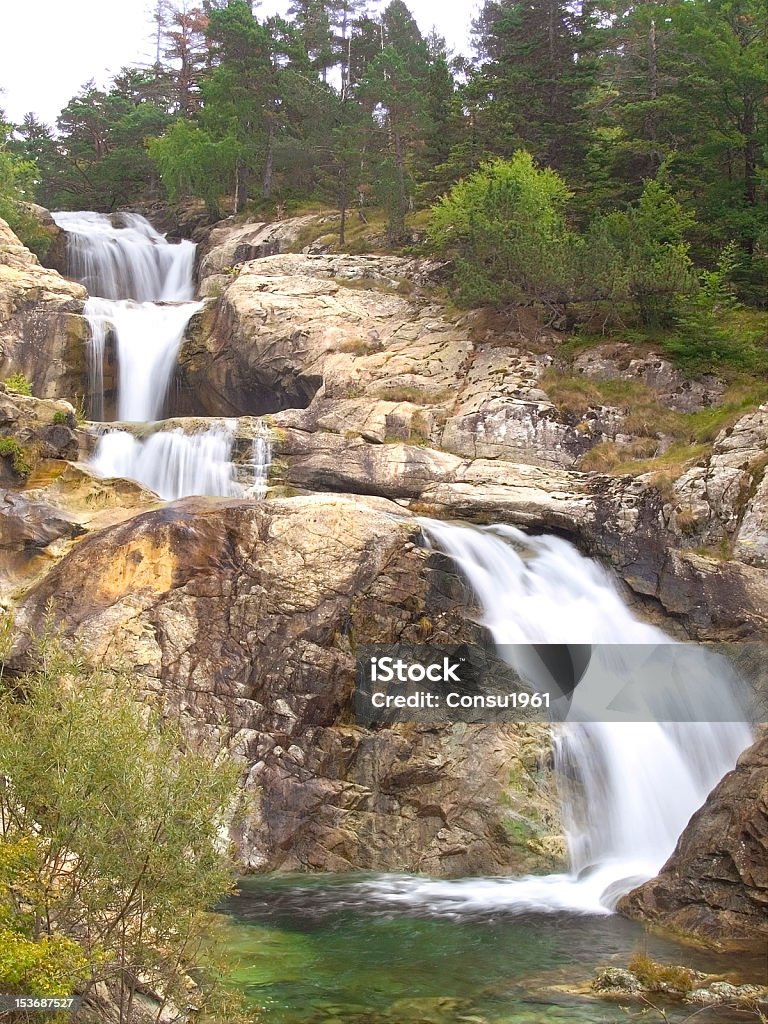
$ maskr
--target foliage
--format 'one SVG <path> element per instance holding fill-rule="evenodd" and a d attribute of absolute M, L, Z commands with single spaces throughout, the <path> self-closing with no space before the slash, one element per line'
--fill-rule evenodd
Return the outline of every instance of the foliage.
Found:
<path fill-rule="evenodd" d="M 75 983 L 82 992 L 104 979 L 119 988 L 120 1021 L 128 1020 L 135 982 L 140 978 L 171 1001 L 189 1000 L 187 972 L 205 965 L 206 911 L 228 891 L 230 877 L 218 830 L 234 796 L 235 770 L 213 764 L 207 755 L 190 747 L 175 723 L 138 706 L 124 678 L 90 666 L 77 654 L 67 654 L 48 628 L 27 650 L 28 670 L 11 675 L 6 671 L 0 696 L 0 923 L 5 937 L 0 965 L 0 989 L 38 994 L 70 994 Z M 206 1004 L 205 976 L 194 1002 Z"/>
<path fill-rule="evenodd" d="M 16 372 L 5 379 L 4 383 L 7 388 L 22 395 L 28 396 L 32 396 L 32 385 L 24 373 Z"/>
<path fill-rule="evenodd" d="M 768 324 L 751 330 L 738 322 L 738 315 L 744 308 L 735 297 L 732 279 L 739 262 L 739 252 L 734 242 L 723 249 L 714 270 L 704 271 L 699 275 L 699 287 L 676 319 L 676 331 L 665 340 L 665 348 L 680 363 L 693 371 L 720 370 L 725 366 L 761 373 L 768 373 Z"/>
<path fill-rule="evenodd" d="M 574 240 L 565 223 L 565 208 L 571 194 L 562 178 L 550 168 L 537 169 L 530 154 L 521 149 L 510 161 L 496 160 L 484 164 L 481 169 L 456 185 L 434 208 L 428 232 L 430 242 L 437 252 L 453 258 L 455 279 L 461 299 L 468 304 L 524 302 L 532 299 L 547 302 L 560 302 L 571 293 Z"/>
<path fill-rule="evenodd" d="M 170 200 L 175 202 L 188 195 L 197 195 L 204 199 L 208 208 L 215 217 L 220 213 L 219 205 L 221 197 L 231 189 L 238 160 L 239 148 L 235 139 L 231 136 L 215 141 L 207 131 L 182 120 L 176 122 L 164 137 L 150 140 L 148 144 L 148 151 L 151 158 L 157 165 L 163 185 Z"/>
<path fill-rule="evenodd" d="M 22 479 L 26 479 L 32 473 L 32 466 L 27 451 L 16 438 L 10 437 L 0 437 L 0 457 L 4 458 L 9 460 L 14 474 Z"/>
<path fill-rule="evenodd" d="M 641 323 L 651 325 L 670 323 L 678 308 L 681 296 L 691 295 L 696 285 L 685 234 L 693 225 L 693 218 L 686 212 L 667 186 L 657 180 L 647 180 L 638 202 L 620 210 L 598 217 L 585 234 L 582 273 L 594 297 L 614 303 L 629 301 L 634 305 Z"/>
<path fill-rule="evenodd" d="M 23 243 L 39 256 L 44 256 L 50 244 L 50 239 L 35 216 L 26 205 L 34 199 L 36 167 L 31 160 L 25 159 L 14 153 L 10 146 L 11 126 L 4 122 L 0 111 L 0 218 L 4 219 Z"/>

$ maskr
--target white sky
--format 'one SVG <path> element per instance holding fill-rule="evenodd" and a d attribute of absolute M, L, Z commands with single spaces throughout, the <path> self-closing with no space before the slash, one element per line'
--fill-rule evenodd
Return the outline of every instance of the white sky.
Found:
<path fill-rule="evenodd" d="M 63 105 L 91 78 L 102 87 L 122 66 L 151 61 L 154 55 L 147 12 L 151 5 L 149 0 L 8 0 L 3 7 L 0 53 L 0 108 L 12 122 L 20 122 L 27 111 L 34 111 L 41 120 L 53 125 Z M 405 0 L 425 35 L 435 26 L 455 51 L 466 52 L 470 21 L 479 6 L 479 0 Z M 264 15 L 286 10 L 290 0 L 264 0 L 257 14 Z M 384 5 L 383 0 L 372 5 L 379 11 Z"/>

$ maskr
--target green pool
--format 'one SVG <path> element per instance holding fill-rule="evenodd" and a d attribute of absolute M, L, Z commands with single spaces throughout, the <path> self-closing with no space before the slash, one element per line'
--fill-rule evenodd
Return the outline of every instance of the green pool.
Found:
<path fill-rule="evenodd" d="M 610 1024 L 632 1020 L 661 1021 L 662 1015 L 636 1006 L 628 1011 L 619 1005 L 572 994 L 590 981 L 596 966 L 613 963 L 622 967 L 635 951 L 646 951 L 656 959 L 688 965 L 745 981 L 762 980 L 766 966 L 745 958 L 734 960 L 696 951 L 646 933 L 642 927 L 616 916 L 580 916 L 564 913 L 515 915 L 507 910 L 451 911 L 450 906 L 436 913 L 398 898 L 397 876 L 361 876 L 286 876 L 245 880 L 223 909 L 230 919 L 227 934 L 233 982 L 261 1012 L 265 1024 L 557 1024 L 583 1021 Z M 746 1021 L 744 1013 L 708 1009 L 696 1015 L 696 1023 Z M 678 1022 L 690 1016 L 692 1008 L 665 1006 L 669 1021 Z"/>

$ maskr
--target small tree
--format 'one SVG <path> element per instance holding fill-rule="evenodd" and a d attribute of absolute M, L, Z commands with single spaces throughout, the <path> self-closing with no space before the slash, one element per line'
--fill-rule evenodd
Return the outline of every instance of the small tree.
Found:
<path fill-rule="evenodd" d="M 107 982 L 118 997 L 120 1022 L 129 1021 L 136 985 L 150 985 L 182 1010 L 189 1000 L 188 971 L 205 965 L 206 912 L 230 890 L 230 874 L 220 835 L 223 815 L 232 804 L 235 787 L 234 768 L 214 765 L 209 757 L 188 747 L 176 725 L 137 705 L 124 680 L 92 668 L 80 658 L 67 655 L 48 634 L 32 650 L 33 668 L 0 685 L 0 990 L 42 995 L 86 993 L 98 982 Z M 204 984 L 193 1001 L 206 1001 Z"/>
<path fill-rule="evenodd" d="M 593 222 L 584 240 L 582 274 L 588 292 L 614 303 L 632 303 L 643 325 L 651 326 L 671 323 L 680 304 L 681 297 L 691 294 L 696 289 L 696 281 L 684 236 L 694 222 L 667 187 L 657 180 L 647 180 L 639 201 L 622 211 L 616 211 L 598 218 Z"/>
<path fill-rule="evenodd" d="M 566 227 L 564 209 L 571 195 L 564 181 L 554 170 L 537 168 L 529 152 L 519 150 L 510 161 L 496 160 L 483 164 L 479 170 L 457 184 L 433 209 L 428 235 L 434 250 L 453 259 L 455 279 L 461 299 L 468 304 L 488 303 L 495 304 L 536 301 L 554 305 L 568 301 L 572 292 L 574 238 Z"/>
<path fill-rule="evenodd" d="M 237 164 L 240 157 L 240 145 L 232 134 L 215 141 L 207 131 L 184 120 L 178 120 L 164 137 L 149 140 L 147 144 L 150 157 L 156 164 L 167 196 L 174 203 L 187 196 L 198 196 L 204 200 L 209 211 L 214 216 L 220 216 L 220 200 L 233 187 Z"/>

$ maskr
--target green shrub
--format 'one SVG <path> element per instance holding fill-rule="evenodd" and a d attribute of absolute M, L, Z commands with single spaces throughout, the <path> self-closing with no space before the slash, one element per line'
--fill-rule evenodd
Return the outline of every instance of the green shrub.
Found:
<path fill-rule="evenodd" d="M 53 415 L 52 423 L 58 425 L 65 425 L 69 423 L 69 415 L 61 410 L 56 410 Z"/>
<path fill-rule="evenodd" d="M 28 396 L 32 396 L 32 384 L 23 373 L 17 372 L 6 378 L 4 382 L 7 388 L 22 395 Z"/>
<path fill-rule="evenodd" d="M 15 475 L 25 480 L 32 473 L 32 465 L 29 459 L 27 450 L 14 437 L 2 437 L 0 440 L 0 456 L 8 460 Z"/>
<path fill-rule="evenodd" d="M 460 299 L 467 304 L 502 304 L 534 300 L 559 303 L 572 293 L 575 239 L 566 226 L 564 210 L 571 195 L 564 180 L 554 170 L 537 168 L 529 152 L 520 149 L 511 160 L 494 160 L 484 164 L 478 171 L 458 183 L 433 209 L 427 235 L 432 249 L 454 260 L 454 275 Z"/>
<path fill-rule="evenodd" d="M 630 301 L 643 325 L 662 325 L 671 323 L 680 307 L 681 299 L 696 292 L 696 280 L 684 237 L 694 222 L 664 184 L 655 180 L 647 180 L 639 201 L 623 210 L 600 216 L 591 224 L 583 240 L 581 264 L 584 297 L 610 301 L 616 304 Z"/>
<path fill-rule="evenodd" d="M 77 982 L 86 989 L 104 980 L 118 989 L 119 1002 L 131 999 L 131 979 L 140 978 L 170 1000 L 186 1006 L 190 970 L 200 984 L 193 999 L 205 1007 L 208 979 L 196 971 L 205 965 L 205 937 L 211 926 L 207 911 L 231 890 L 230 866 L 221 848 L 221 822 L 232 809 L 238 771 L 192 748 L 174 723 L 140 707 L 125 678 L 93 667 L 78 653 L 67 653 L 50 629 L 43 628 L 27 653 L 28 669 L 8 682 L 0 676 L 0 817 L 5 827 L 0 842 L 0 990 L 39 995 L 69 995 Z"/>

